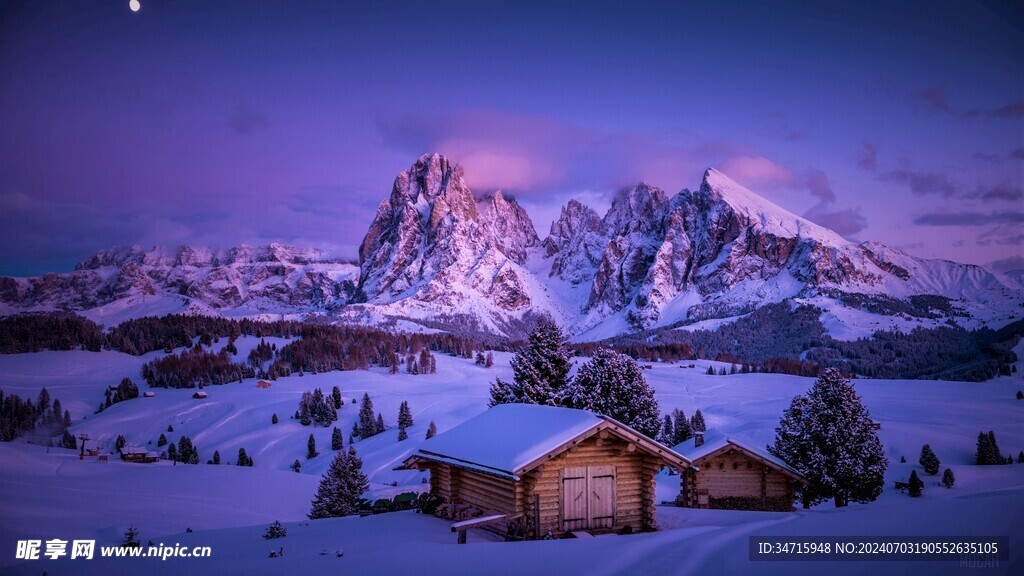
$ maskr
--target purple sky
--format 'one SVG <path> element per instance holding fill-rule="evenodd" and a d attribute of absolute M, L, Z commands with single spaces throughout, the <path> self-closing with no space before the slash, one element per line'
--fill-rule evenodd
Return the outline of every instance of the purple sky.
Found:
<path fill-rule="evenodd" d="M 643 179 L 672 193 L 697 186 L 704 168 L 712 165 L 780 205 L 856 240 L 877 239 L 919 256 L 938 257 L 1008 269 L 1024 268 L 1024 13 L 1010 3 L 893 2 L 720 3 L 698 2 L 295 2 L 143 0 L 141 12 L 130 13 L 127 0 L 40 1 L 0 7 L 0 274 L 21 275 L 67 270 L 99 248 L 125 244 L 204 244 L 219 246 L 275 241 L 319 246 L 351 257 L 397 173 L 425 152 L 441 152 L 464 165 L 470 185 L 479 193 L 499 187 L 515 195 L 529 210 L 542 237 L 561 204 L 573 196 L 603 210 L 614 189 Z"/>

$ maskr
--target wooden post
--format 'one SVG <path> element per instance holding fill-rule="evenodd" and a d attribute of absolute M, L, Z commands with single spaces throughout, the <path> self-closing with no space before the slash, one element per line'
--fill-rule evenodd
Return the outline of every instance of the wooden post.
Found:
<path fill-rule="evenodd" d="M 458 536 L 457 543 L 460 544 L 466 544 L 467 540 L 467 530 L 463 529 L 465 530 L 462 530 L 458 531 Z"/>

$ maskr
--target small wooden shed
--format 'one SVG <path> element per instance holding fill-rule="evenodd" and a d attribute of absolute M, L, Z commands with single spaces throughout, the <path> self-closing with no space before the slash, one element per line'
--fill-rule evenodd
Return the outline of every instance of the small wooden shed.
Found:
<path fill-rule="evenodd" d="M 147 451 L 144 447 L 132 446 L 124 446 L 121 450 L 121 459 L 126 462 L 145 463 L 151 463 L 159 460 L 159 456 L 154 452 Z"/>
<path fill-rule="evenodd" d="M 793 509 L 795 486 L 807 481 L 802 475 L 783 461 L 754 445 L 716 430 L 709 430 L 672 448 L 693 462 L 695 466 L 682 475 L 681 490 L 678 502 L 681 506 L 697 508 L 786 511 Z"/>
<path fill-rule="evenodd" d="M 430 470 L 430 491 L 445 502 L 471 511 L 470 515 L 503 516 L 502 521 L 490 524 L 489 529 L 504 533 L 514 521 L 524 524 L 529 537 L 541 538 L 550 530 L 555 537 L 571 531 L 606 532 L 634 532 L 655 530 L 655 475 L 665 465 L 682 472 L 691 467 L 691 462 L 667 447 L 650 439 L 614 419 L 583 410 L 523 404 L 498 405 L 452 429 L 428 440 L 405 460 L 400 469 Z"/>
<path fill-rule="evenodd" d="M 266 380 L 259 380 L 257 383 L 256 387 L 259 389 L 267 389 L 271 388 L 271 382 Z"/>
<path fill-rule="evenodd" d="M 204 399 L 208 398 L 207 392 L 204 390 L 199 390 L 192 395 L 192 398 L 197 399 Z"/>

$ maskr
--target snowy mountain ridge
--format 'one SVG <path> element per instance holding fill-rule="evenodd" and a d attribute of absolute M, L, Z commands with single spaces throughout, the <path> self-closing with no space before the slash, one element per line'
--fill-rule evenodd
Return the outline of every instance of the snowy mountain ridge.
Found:
<path fill-rule="evenodd" d="M 595 340 L 646 329 L 665 329 L 742 316 L 766 304 L 785 301 L 814 304 L 824 310 L 823 321 L 835 336 L 858 337 L 886 327 L 903 330 L 953 323 L 966 327 L 1004 324 L 1019 315 L 1024 296 L 1021 278 L 996 274 L 977 266 L 917 258 L 874 241 L 858 244 L 774 204 L 711 168 L 695 191 L 685 189 L 672 196 L 646 182 L 619 190 L 605 215 L 570 199 L 542 242 L 522 205 L 500 191 L 475 195 L 466 184 L 462 167 L 437 154 L 425 155 L 396 176 L 389 197 L 381 202 L 360 246 L 358 265 L 328 259 L 322 251 L 281 245 L 219 249 L 185 246 L 174 249 L 115 248 L 98 252 L 67 274 L 49 274 L 39 278 L 0 278 L 0 313 L 43 310 L 74 310 L 107 323 L 126 318 L 174 311 L 239 316 L 319 314 L 347 322 L 391 325 L 407 329 L 450 329 L 519 338 L 539 315 L 550 315 L 579 340 Z"/>

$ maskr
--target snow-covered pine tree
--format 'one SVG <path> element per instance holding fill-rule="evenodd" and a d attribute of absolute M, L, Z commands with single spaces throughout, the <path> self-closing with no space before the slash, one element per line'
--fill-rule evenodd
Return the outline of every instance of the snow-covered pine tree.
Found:
<path fill-rule="evenodd" d="M 707 375 L 716 375 L 715 369 L 714 369 L 713 365 L 709 365 L 709 366 L 706 372 Z"/>
<path fill-rule="evenodd" d="M 692 429 L 689 420 L 681 409 L 673 410 L 674 427 L 672 444 L 673 446 L 686 441 L 693 437 Z"/>
<path fill-rule="evenodd" d="M 293 463 L 290 467 L 294 472 L 299 473 L 301 470 L 301 462 L 297 459 L 295 459 Z"/>
<path fill-rule="evenodd" d="M 192 448 L 191 453 L 188 459 L 187 463 L 197 465 L 201 462 L 200 461 L 199 452 L 197 447 L 193 445 Z"/>
<path fill-rule="evenodd" d="M 316 451 L 316 444 L 314 436 L 311 432 L 307 441 L 307 459 L 312 459 L 320 454 Z"/>
<path fill-rule="evenodd" d="M 931 449 L 929 444 L 925 444 L 922 448 L 919 460 L 919 464 L 923 467 L 925 473 L 929 475 L 934 475 L 938 474 L 940 466 L 940 461 Z"/>
<path fill-rule="evenodd" d="M 777 428 L 774 445 L 768 447 L 769 452 L 787 462 L 809 479 L 809 485 L 800 488 L 799 493 L 805 508 L 833 497 L 837 507 L 845 506 L 850 501 L 866 503 L 874 500 L 881 493 L 884 483 L 884 474 L 888 463 L 869 414 L 850 382 L 833 369 L 827 369 L 820 376 L 806 395 L 797 395 L 784 413 Z"/>
<path fill-rule="evenodd" d="M 218 465 L 221 463 L 221 458 L 219 453 L 220 452 L 215 450 L 212 460 L 213 464 Z"/>
<path fill-rule="evenodd" d="M 375 434 L 381 433 L 385 431 L 385 427 L 381 413 L 378 412 L 377 418 L 375 424 Z"/>
<path fill-rule="evenodd" d="M 276 539 L 285 537 L 287 533 L 285 528 L 283 528 L 279 521 L 275 520 L 274 522 L 269 525 L 263 537 L 265 539 Z"/>
<path fill-rule="evenodd" d="M 249 462 L 248 456 L 244 447 L 239 448 L 238 457 L 236 463 L 237 466 L 248 466 L 248 460 Z"/>
<path fill-rule="evenodd" d="M 169 433 L 174 431 L 173 425 L 169 424 L 167 430 L 168 434 Z"/>
<path fill-rule="evenodd" d="M 399 425 L 407 428 L 413 426 L 413 420 L 408 402 L 403 400 L 399 407 L 398 421 Z"/>
<path fill-rule="evenodd" d="M 278 424 L 279 420 L 277 415 L 275 412 L 272 416 L 272 424 Z"/>
<path fill-rule="evenodd" d="M 359 513 L 359 506 L 362 495 L 368 488 L 368 481 L 361 471 L 362 461 L 357 457 L 354 447 L 350 445 L 348 453 L 339 450 L 321 480 L 308 517 L 312 519 L 346 516 Z"/>
<path fill-rule="evenodd" d="M 165 435 L 162 432 L 157 441 L 157 446 L 159 447 L 163 446 L 167 444 L 167 440 Z"/>
<path fill-rule="evenodd" d="M 300 400 L 299 417 L 300 425 L 307 426 L 311 424 L 313 420 L 310 408 L 310 404 L 311 404 L 308 392 L 303 392 L 302 396 Z"/>
<path fill-rule="evenodd" d="M 173 443 L 169 443 L 167 449 L 168 459 L 172 461 L 177 461 L 178 457 L 176 445 Z"/>
<path fill-rule="evenodd" d="M 118 435 L 115 442 L 115 449 L 119 454 L 126 444 L 126 438 L 122 435 Z"/>
<path fill-rule="evenodd" d="M 589 410 L 614 418 L 651 438 L 656 438 L 661 426 L 658 404 L 653 391 L 647 384 L 640 366 L 630 357 L 606 348 L 599 348 L 589 361 L 581 366 L 574 380 L 565 389 L 561 404 L 568 407 Z"/>
<path fill-rule="evenodd" d="M 399 441 L 403 441 L 407 439 L 408 438 L 408 434 L 406 430 L 406 428 L 403 424 L 399 424 L 399 432 L 398 439 Z"/>
<path fill-rule="evenodd" d="M 488 352 L 485 358 L 485 362 L 484 364 L 485 368 L 489 368 L 493 367 L 493 353 L 489 351 Z"/>
<path fill-rule="evenodd" d="M 341 409 L 343 404 L 342 401 L 342 397 L 340 389 L 337 385 L 332 388 L 332 399 L 336 410 Z"/>
<path fill-rule="evenodd" d="M 1017 462 L 1020 463 L 1024 464 L 1024 450 L 1021 450 L 1018 455 Z"/>
<path fill-rule="evenodd" d="M 364 393 L 360 406 L 358 422 L 359 436 L 363 438 L 368 438 L 374 435 L 376 430 L 376 424 L 372 400 L 370 398 L 368 393 Z"/>
<path fill-rule="evenodd" d="M 506 403 L 521 403 L 551 405 L 558 405 L 559 399 L 569 382 L 568 375 L 572 365 L 570 352 L 566 345 L 566 340 L 560 328 L 551 320 L 543 318 L 529 337 L 527 346 L 519 350 L 511 362 L 513 370 L 513 382 L 507 383 L 497 378 L 491 388 L 491 398 L 488 405 L 493 406 Z"/>
<path fill-rule="evenodd" d="M 425 438 L 429 439 L 436 435 L 437 432 L 435 422 L 431 421 L 428 427 Z"/>
<path fill-rule="evenodd" d="M 343 449 L 343 436 L 339 428 L 334 427 L 332 432 L 331 449 L 335 451 Z"/>
<path fill-rule="evenodd" d="M 690 422 L 691 434 L 702 434 L 707 431 L 705 420 L 701 410 L 697 408 Z"/>
<path fill-rule="evenodd" d="M 953 487 L 955 483 L 955 478 L 953 473 L 950 468 L 946 468 L 943 474 L 942 479 L 942 485 L 948 489 Z"/>

